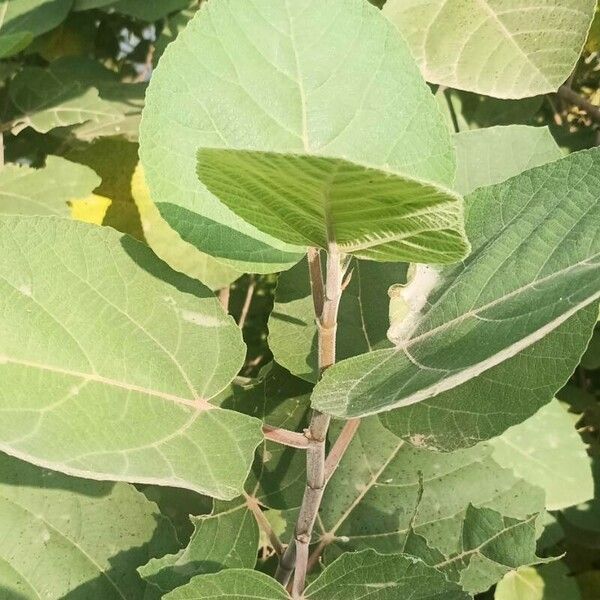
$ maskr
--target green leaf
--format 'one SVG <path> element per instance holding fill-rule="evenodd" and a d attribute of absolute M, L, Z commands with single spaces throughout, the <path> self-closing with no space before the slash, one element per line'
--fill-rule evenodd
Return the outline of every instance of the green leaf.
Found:
<path fill-rule="evenodd" d="M 581 600 L 581 595 L 575 578 L 569 576 L 568 568 L 562 562 L 555 562 L 550 564 L 537 567 L 524 567 L 511 571 L 497 584 L 493 600 Z"/>
<path fill-rule="evenodd" d="M 111 229 L 50 217 L 9 217 L 0 218 L 0 251 L 4 257 L 0 269 L 0 296 L 5 301 L 0 315 L 0 371 L 3 384 L 0 401 L 4 416 L 0 424 L 0 448 L 11 455 L 73 475 L 183 487 L 228 500 L 240 494 L 250 467 L 253 453 L 262 438 L 260 421 L 212 406 L 208 401 L 230 383 L 242 364 L 245 353 L 239 330 L 223 311 L 212 293 L 196 282 L 174 272 L 156 258 L 146 246 Z"/>
<path fill-rule="evenodd" d="M 263 573 L 247 569 L 229 569 L 216 574 L 197 576 L 186 585 L 176 589 L 163 597 L 166 600 L 198 600 L 219 598 L 223 600 L 290 600 L 290 597 L 282 586 L 271 577 Z"/>
<path fill-rule="evenodd" d="M 546 494 L 546 509 L 551 510 L 558 510 L 590 500 L 594 495 L 594 482 L 585 444 L 575 429 L 573 418 L 559 401 L 554 400 L 526 421 L 509 429 L 501 436 L 490 441 L 494 449 L 493 458 L 501 465 L 514 471 L 516 475 L 545 490 Z"/>
<path fill-rule="evenodd" d="M 99 184 L 100 179 L 92 169 L 55 156 L 47 156 L 46 165 L 39 169 L 11 164 L 4 165 L 0 172 L 0 214 L 43 215 L 69 216 L 70 212 L 69 203 L 75 199 L 88 197 Z"/>
<path fill-rule="evenodd" d="M 468 90 L 501 98 L 520 98 L 555 91 L 571 73 L 582 50 L 595 9 L 596 0 L 551 0 L 542 4 L 528 2 L 500 3 L 487 0 L 469 0 L 459 3 L 448 0 L 387 0 L 383 13 L 396 24 L 405 37 L 421 67 L 423 75 L 427 81 L 450 87 Z"/>
<path fill-rule="evenodd" d="M 460 582 L 462 588 L 473 594 L 486 591 L 512 568 L 543 562 L 536 554 L 536 514 L 522 520 L 504 516 L 492 509 L 478 509 L 470 506 L 466 513 L 459 542 L 456 551 L 445 554 L 428 551 L 428 562 L 445 573 L 450 580 Z"/>
<path fill-rule="evenodd" d="M 38 468 L 0 453 L 0 595 L 6 599 L 35 600 L 42 598 L 59 598 L 117 600 L 145 600 L 154 596 L 145 596 L 146 586 L 134 570 L 152 556 L 172 550 L 176 544 L 173 529 L 157 508 L 132 486 L 121 483 L 116 484 L 81 480 Z"/>
<path fill-rule="evenodd" d="M 2 35 L 15 34 L 29 34 L 35 37 L 58 26 L 66 17 L 74 0 L 6 0 L 0 13 L 0 26 Z"/>
<path fill-rule="evenodd" d="M 371 261 L 354 260 L 350 265 L 351 279 L 342 296 L 338 316 L 338 333 L 336 343 L 336 355 L 339 360 L 375 349 L 391 346 L 386 334 L 389 325 L 388 312 L 388 290 L 390 286 L 406 280 L 406 264 L 382 263 Z M 318 335 L 310 286 L 307 262 L 305 258 L 290 270 L 279 275 L 275 296 L 275 304 L 269 319 L 269 346 L 276 360 L 296 375 L 309 381 L 316 382 L 318 378 L 317 335 Z"/>
<path fill-rule="evenodd" d="M 550 401 L 556 393 L 567 381 L 579 362 L 597 318 L 597 305 L 592 305 L 579 311 L 551 333 L 512 358 L 486 371 L 465 383 L 421 402 L 379 414 L 380 421 L 393 433 L 412 444 L 440 451 L 450 451 L 471 446 L 499 435 L 509 427 L 521 423 Z"/>
<path fill-rule="evenodd" d="M 499 183 L 526 170 L 560 159 L 563 155 L 547 127 L 533 127 L 522 125 L 511 125 L 504 127 L 495 127 L 461 132 L 454 135 L 457 154 L 457 174 L 454 187 L 459 193 L 466 195 L 480 187 Z"/>
<path fill-rule="evenodd" d="M 98 8 L 112 4 L 116 3 L 116 0 L 74 0 L 73 10 L 75 11 L 90 10 L 88 9 Z"/>
<path fill-rule="evenodd" d="M 244 501 L 235 500 L 228 503 L 219 503 L 218 511 L 208 516 L 190 517 L 195 529 L 188 546 L 176 554 L 172 554 L 153 560 L 137 570 L 144 579 L 164 593 L 186 584 L 193 577 L 201 574 L 217 572 L 229 568 L 254 568 L 257 558 L 259 535 L 258 528 L 254 517 Z"/>
<path fill-rule="evenodd" d="M 121 0 L 111 3 L 110 9 L 123 14 L 145 21 L 151 22 L 156 21 L 166 16 L 170 13 L 184 9 L 189 5 L 189 0 L 162 0 L 159 2 L 148 2 L 148 0 Z"/>
<path fill-rule="evenodd" d="M 211 256 L 201 252 L 195 247 L 181 239 L 178 233 L 171 228 L 164 220 L 150 197 L 149 191 L 145 181 L 142 166 L 138 165 L 133 174 L 131 184 L 131 195 L 139 212 L 144 238 L 153 251 L 172 268 L 193 278 L 197 279 L 212 290 L 220 289 L 228 286 L 243 274 L 218 261 Z"/>
<path fill-rule="evenodd" d="M 205 147 L 317 154 L 385 168 L 412 178 L 449 187 L 454 176 L 454 157 L 448 133 L 435 102 L 399 32 L 375 8 L 362 0 L 341 0 L 297 2 L 261 0 L 244 4 L 231 0 L 215 0 L 205 4 L 164 53 L 149 86 L 140 135 L 140 155 L 151 193 L 163 217 L 188 241 L 209 254 L 236 262 L 241 270 L 261 272 L 278 271 L 300 260 L 300 247 L 284 244 L 243 221 L 209 193 L 196 176 L 196 152 Z"/>
<path fill-rule="evenodd" d="M 529 170 L 503 183 L 476 191 L 467 198 L 466 230 L 474 251 L 464 263 L 435 274 L 427 273 L 413 284 L 417 298 L 405 322 L 407 327 L 395 336 L 396 348 L 379 350 L 340 362 L 328 370 L 313 392 L 312 407 L 326 413 L 345 418 L 370 414 L 416 403 L 453 388 L 510 359 L 556 329 L 579 310 L 593 303 L 600 295 L 599 257 L 600 241 L 594 224 L 600 217 L 597 171 L 600 166 L 600 151 L 595 149 L 570 155 L 556 162 Z"/>
<path fill-rule="evenodd" d="M 424 262 L 444 264 L 458 261 L 468 253 L 468 244 L 463 231 L 462 199 L 448 190 L 409 178 L 390 170 L 374 168 L 340 159 L 318 156 L 204 148 L 198 152 L 198 177 L 210 191 L 234 212 L 262 231 L 287 243 L 326 249 L 333 243 L 343 252 L 365 259 L 395 262 Z"/>
<path fill-rule="evenodd" d="M 47 69 L 36 67 L 25 67 L 12 81 L 9 90 L 12 102 L 23 115 L 17 118 L 13 130 L 16 134 L 29 126 L 40 132 L 45 133 L 56 127 L 75 125 L 74 133 L 80 139 L 87 141 L 103 136 L 120 135 L 136 141 L 145 88 L 145 84 L 122 83 L 116 74 L 105 68 L 97 61 L 82 57 L 65 57 L 52 62 Z"/>
<path fill-rule="evenodd" d="M 409 598 L 413 600 L 469 600 L 469 596 L 456 584 L 448 581 L 441 572 L 412 557 L 399 554 L 383 555 L 371 550 L 365 550 L 361 552 L 344 554 L 324 570 L 315 581 L 308 586 L 304 594 L 306 600 L 336 600 L 342 597 L 349 600 L 360 600 L 368 596 L 380 600 L 395 600 L 401 598 Z"/>
<path fill-rule="evenodd" d="M 33 35 L 29 32 L 21 32 L 5 35 L 0 35 L 0 58 L 4 59 L 18 53 L 29 45 L 33 40 Z"/>
<path fill-rule="evenodd" d="M 414 448 L 395 437 L 373 418 L 362 421 L 348 449 L 325 491 L 315 538 L 326 546 L 325 557 L 326 562 L 340 553 L 370 548 L 386 554 L 404 552 L 410 532 L 423 538 L 432 547 L 445 556 L 456 555 L 460 550 L 460 541 L 469 505 L 494 510 L 508 518 L 526 519 L 544 509 L 543 492 L 524 481 L 517 479 L 512 472 L 499 466 L 491 457 L 491 448 L 481 445 L 471 449 L 444 454 Z M 333 437 L 339 428 L 335 427 L 332 432 Z"/>

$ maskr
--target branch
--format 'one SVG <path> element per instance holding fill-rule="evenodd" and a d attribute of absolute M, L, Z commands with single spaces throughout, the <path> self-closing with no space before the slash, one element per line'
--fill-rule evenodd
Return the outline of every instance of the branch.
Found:
<path fill-rule="evenodd" d="M 339 464 L 360 424 L 360 418 L 347 420 L 340 434 L 336 440 L 327 457 L 325 463 L 325 479 L 327 483 L 339 465 Z"/>
<path fill-rule="evenodd" d="M 585 110 L 589 117 L 600 123 L 600 107 L 593 104 L 588 100 L 565 85 L 562 85 L 557 92 L 558 96 L 566 100 L 584 110 Z"/>
<path fill-rule="evenodd" d="M 288 446 L 301 449 L 306 449 L 310 443 L 304 434 L 281 428 L 274 427 L 269 425 L 263 425 L 263 433 L 265 438 L 271 441 Z"/>
<path fill-rule="evenodd" d="M 227 314 L 229 310 L 230 288 L 228 285 L 227 287 L 221 288 L 218 293 L 218 298 L 221 305 Z"/>
<path fill-rule="evenodd" d="M 284 551 L 284 547 L 278 537 L 273 530 L 269 522 L 262 511 L 258 502 L 255 498 L 245 493 L 244 494 L 247 507 L 252 513 L 259 527 L 267 536 L 271 545 L 278 556 L 282 555 Z"/>
<path fill-rule="evenodd" d="M 239 328 L 243 329 L 249 310 L 252 300 L 253 295 L 256 285 L 256 281 L 254 276 L 250 276 L 251 278 L 247 291 L 246 295 L 240 316 L 238 324 Z"/>
<path fill-rule="evenodd" d="M 293 599 L 300 599 L 305 586 L 310 540 L 326 484 L 325 446 L 330 420 L 329 416 L 315 410 L 312 415 L 309 427 L 305 432 L 308 441 L 307 454 L 307 478 L 304 495 L 295 529 L 295 535 L 282 557 L 275 577 L 282 585 L 286 586 L 295 567 L 292 595 Z M 318 324 L 319 346 L 319 368 L 321 373 L 335 363 L 337 319 L 342 290 L 344 271 L 342 264 L 343 257 L 339 252 L 335 244 L 330 244 L 327 259 L 325 289 L 323 285 L 318 250 L 310 249 L 308 255 L 313 301 Z"/>

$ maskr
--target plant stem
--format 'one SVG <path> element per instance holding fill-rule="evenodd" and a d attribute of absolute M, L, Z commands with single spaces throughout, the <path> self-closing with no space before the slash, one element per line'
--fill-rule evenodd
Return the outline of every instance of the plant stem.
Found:
<path fill-rule="evenodd" d="M 325 462 L 325 479 L 327 483 L 335 471 L 341 459 L 345 453 L 357 430 L 360 424 L 360 419 L 356 418 L 347 421 L 335 442 L 328 455 Z"/>
<path fill-rule="evenodd" d="M 314 525 L 326 484 L 325 447 L 330 420 L 329 416 L 315 410 L 312 415 L 309 427 L 305 432 L 308 441 L 306 462 L 307 468 L 306 485 L 303 499 L 296 525 L 294 538 L 289 545 L 281 559 L 276 575 L 277 580 L 285 586 L 288 582 L 295 567 L 292 598 L 300 598 L 304 589 L 310 542 Z M 342 286 L 344 274 L 343 259 L 335 244 L 330 244 L 327 259 L 325 288 L 323 285 L 319 255 L 317 249 L 311 249 L 308 254 L 309 269 L 313 299 L 318 325 L 318 352 L 319 368 L 321 373 L 335 363 L 335 352 L 338 311 L 342 293 Z"/>
<path fill-rule="evenodd" d="M 263 434 L 266 439 L 287 446 L 302 449 L 306 449 L 309 444 L 307 437 L 303 434 L 288 430 L 267 425 L 263 425 Z"/>
<path fill-rule="evenodd" d="M 218 298 L 221 305 L 226 312 L 228 312 L 229 308 L 230 291 L 230 287 L 229 286 L 221 288 L 218 293 Z"/>
<path fill-rule="evenodd" d="M 241 312 L 238 324 L 239 328 L 243 329 L 246 321 L 249 310 L 256 285 L 255 276 L 251 275 L 244 302 Z"/>
<path fill-rule="evenodd" d="M 247 494 L 244 494 L 247 507 L 252 513 L 258 525 L 267 536 L 271 545 L 278 556 L 281 556 L 285 548 L 273 530 L 269 522 L 265 516 L 256 498 Z"/>

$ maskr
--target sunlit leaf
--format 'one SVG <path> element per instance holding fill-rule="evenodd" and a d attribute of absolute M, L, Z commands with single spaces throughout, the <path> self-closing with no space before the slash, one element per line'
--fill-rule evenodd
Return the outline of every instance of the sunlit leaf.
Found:
<path fill-rule="evenodd" d="M 519 1 L 468 0 L 460 3 L 448 0 L 388 0 L 382 10 L 399 28 L 407 40 L 419 63 L 425 79 L 431 82 L 502 98 L 518 98 L 556 91 L 570 74 L 581 52 L 592 18 L 596 4 L 595 0 L 551 0 L 541 4 Z"/>
<path fill-rule="evenodd" d="M 5 217 L 0 218 L 0 248 L 3 258 L 0 274 L 2 306 L 0 313 L 0 366 L 2 385 L 0 404 L 4 417 L 0 422 L 0 449 L 25 460 L 70 474 L 91 478 L 132 481 L 183 487 L 228 500 L 240 494 L 252 461 L 254 450 L 262 439 L 260 420 L 215 407 L 208 401 L 229 384 L 241 366 L 245 352 L 239 330 L 221 308 L 213 294 L 198 283 L 170 270 L 144 245 L 111 229 L 53 217 Z"/>
<path fill-rule="evenodd" d="M 512 358 L 560 326 L 578 311 L 593 303 L 600 295 L 599 257 L 600 239 L 594 224 L 600 219 L 598 172 L 600 151 L 591 150 L 570 155 L 558 161 L 525 172 L 503 183 L 478 190 L 467 197 L 466 230 L 474 251 L 463 264 L 440 271 L 436 280 L 416 281 L 415 286 L 426 285 L 428 290 L 435 288 L 425 302 L 415 303 L 406 322 L 413 323 L 396 342 L 397 348 L 380 350 L 340 362 L 327 371 L 313 393 L 313 407 L 333 415 L 347 417 L 370 414 L 420 402 L 464 383 Z"/>

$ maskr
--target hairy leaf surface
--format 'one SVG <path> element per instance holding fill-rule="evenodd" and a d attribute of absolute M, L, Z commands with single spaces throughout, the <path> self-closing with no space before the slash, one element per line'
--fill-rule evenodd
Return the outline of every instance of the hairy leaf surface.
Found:
<path fill-rule="evenodd" d="M 113 230 L 51 217 L 3 217 L 0 221 L 0 242 L 3 258 L 0 276 L 2 307 L 0 311 L 0 368 L 3 384 L 0 394 L 0 449 L 22 459 L 71 474 L 94 478 L 154 483 L 187 488 L 229 500 L 240 493 L 250 467 L 253 452 L 262 438 L 259 420 L 215 407 L 208 402 L 234 378 L 245 355 L 240 333 L 209 290 L 193 281 L 172 271 L 140 243 Z"/>
<path fill-rule="evenodd" d="M 150 83 L 141 129 L 141 157 L 152 196 L 165 219 L 188 241 L 216 257 L 237 261 L 240 269 L 264 272 L 275 271 L 298 260 L 298 246 L 287 245 L 249 225 L 216 199 L 196 177 L 196 154 L 199 148 L 224 148 L 339 157 L 354 162 L 388 168 L 409 177 L 448 187 L 454 176 L 454 158 L 449 136 L 434 100 L 398 31 L 372 6 L 362 0 L 333 0 L 325 3 L 312 0 L 304 2 L 257 0 L 240 4 L 234 0 L 217 0 L 204 4 L 188 26 L 166 50 Z"/>
<path fill-rule="evenodd" d="M 462 264 L 442 271 L 425 305 L 417 306 L 410 316 L 414 325 L 393 349 L 380 350 L 340 362 L 327 371 L 313 393 L 313 407 L 335 416 L 350 417 L 370 414 L 416 403 L 453 388 L 510 359 L 556 329 L 579 310 L 593 303 L 600 295 L 600 237 L 595 223 L 600 219 L 599 184 L 600 150 L 591 150 L 570 155 L 558 161 L 525 172 L 503 183 L 476 191 L 467 198 L 467 233 L 474 251 Z"/>

